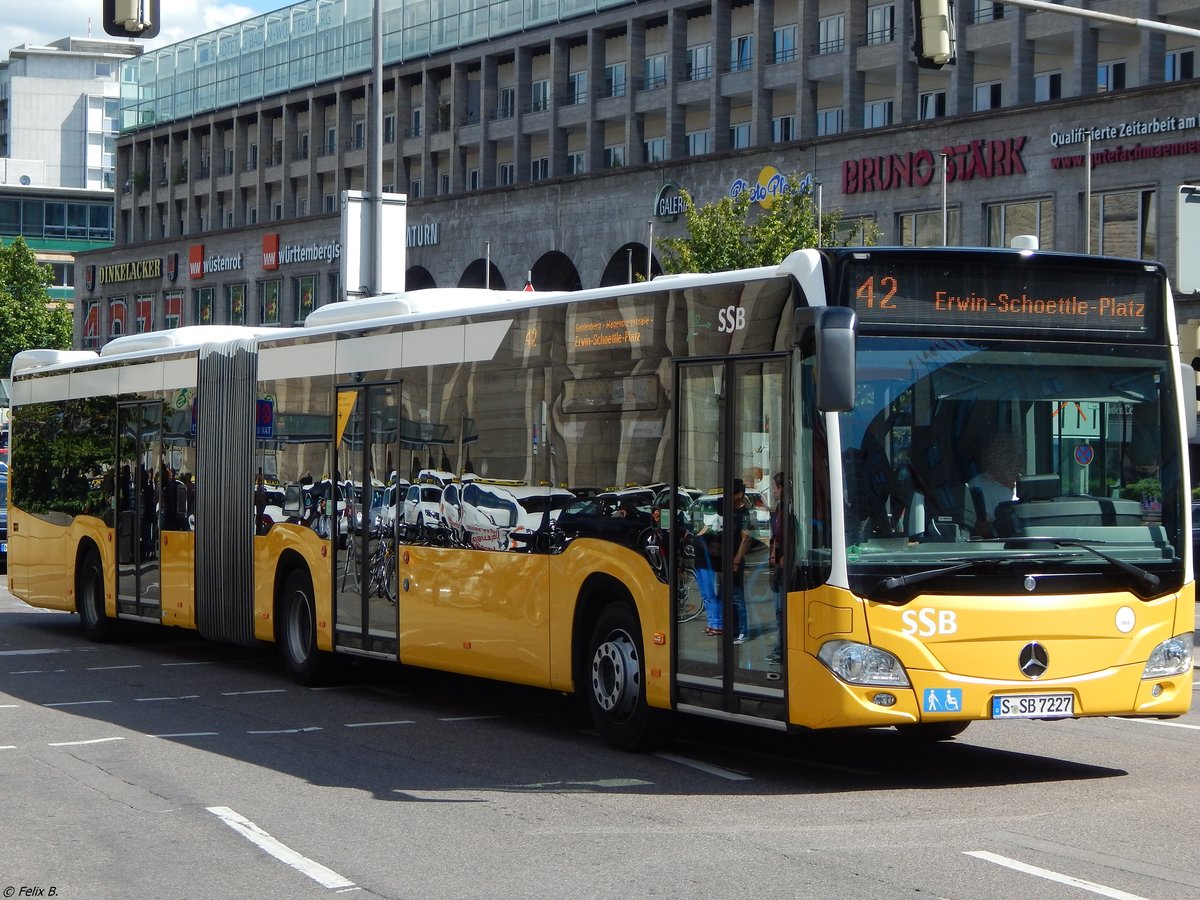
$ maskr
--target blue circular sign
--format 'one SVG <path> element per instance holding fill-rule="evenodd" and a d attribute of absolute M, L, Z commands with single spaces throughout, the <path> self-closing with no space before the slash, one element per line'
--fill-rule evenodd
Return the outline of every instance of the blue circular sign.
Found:
<path fill-rule="evenodd" d="M 1086 466 L 1091 464 L 1094 458 L 1094 448 L 1089 444 L 1079 444 L 1074 451 L 1074 458 L 1077 463 L 1082 466 Z"/>

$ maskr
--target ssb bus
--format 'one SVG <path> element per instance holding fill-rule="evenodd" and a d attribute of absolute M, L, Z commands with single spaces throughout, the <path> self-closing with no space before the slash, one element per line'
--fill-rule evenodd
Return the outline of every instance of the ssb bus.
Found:
<path fill-rule="evenodd" d="M 340 655 L 365 656 L 579 694 L 603 739 L 622 749 L 647 745 L 674 711 L 787 730 L 893 726 L 918 738 L 949 739 L 974 720 L 1116 716 L 1176 717 L 1190 708 L 1194 595 L 1186 438 L 1195 418 L 1193 375 L 1179 365 L 1171 293 L 1158 263 L 1000 249 L 851 248 L 797 251 L 777 266 L 548 295 L 440 289 L 326 305 L 293 329 L 197 326 L 121 337 L 94 351 L 25 351 L 14 359 L 12 376 L 10 591 L 33 606 L 77 612 L 87 636 L 107 640 L 123 619 L 196 630 L 208 639 L 251 645 L 273 641 L 294 679 L 310 684 Z M 323 484 L 361 484 L 360 501 L 437 470 L 449 503 L 470 483 L 516 485 L 554 512 L 505 541 L 455 541 L 446 527 L 404 528 L 396 512 L 344 532 L 317 528 L 299 501 Z M 1011 487 L 981 503 L 991 445 L 1008 447 Z M 282 515 L 261 515 L 261 471 L 286 498 Z M 723 628 L 680 607 L 701 584 Z M 750 516 L 734 486 L 763 497 L 768 510 Z"/>

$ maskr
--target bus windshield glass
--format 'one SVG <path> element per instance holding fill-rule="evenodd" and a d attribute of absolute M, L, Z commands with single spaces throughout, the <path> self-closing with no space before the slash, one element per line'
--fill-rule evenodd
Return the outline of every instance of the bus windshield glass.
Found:
<path fill-rule="evenodd" d="M 1137 587 L 1140 593 L 1160 593 L 1182 583 L 1182 512 L 1176 499 L 1181 493 L 1170 371 L 1162 351 L 1143 347 L 874 337 L 859 340 L 857 401 L 853 412 L 840 416 L 848 571 L 855 591 L 887 601 L 919 590 L 946 591 L 971 582 L 978 591 L 997 587 L 975 576 L 1017 574 L 1036 577 L 1087 573 L 1112 581 L 1110 588 Z"/>

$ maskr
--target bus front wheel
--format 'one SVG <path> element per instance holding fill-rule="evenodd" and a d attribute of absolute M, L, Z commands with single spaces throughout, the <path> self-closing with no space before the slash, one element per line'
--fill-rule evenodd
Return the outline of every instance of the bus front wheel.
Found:
<path fill-rule="evenodd" d="M 98 553 L 93 549 L 84 554 L 76 573 L 76 602 L 83 633 L 91 640 L 99 642 L 107 641 L 112 637 L 114 621 L 107 616 L 105 608 L 105 599 L 103 569 Z"/>
<path fill-rule="evenodd" d="M 317 634 L 315 608 L 311 581 L 306 572 L 297 569 L 291 573 L 286 580 L 280 606 L 281 622 L 279 641 L 283 663 L 294 681 L 300 684 L 312 684 L 317 682 L 322 674 L 321 655 L 316 642 Z"/>
<path fill-rule="evenodd" d="M 624 750 L 644 749 L 661 739 L 664 713 L 650 708 L 646 702 L 644 661 L 640 629 L 635 613 L 626 605 L 612 605 L 603 611 L 593 627 L 588 647 L 586 682 L 585 690 L 592 719 L 603 740 L 611 746 Z"/>

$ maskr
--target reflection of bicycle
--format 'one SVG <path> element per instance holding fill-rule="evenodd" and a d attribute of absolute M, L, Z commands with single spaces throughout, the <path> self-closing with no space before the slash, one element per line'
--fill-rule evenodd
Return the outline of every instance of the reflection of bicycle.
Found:
<path fill-rule="evenodd" d="M 340 587 L 340 591 L 356 590 L 360 587 L 358 557 L 358 540 L 348 540 L 345 546 L 344 559 Z"/>
<path fill-rule="evenodd" d="M 373 547 L 368 564 L 368 596 L 380 596 L 392 603 L 396 603 L 395 584 L 396 560 L 396 546 L 394 532 L 390 529 L 386 529 L 380 524 L 376 524 L 372 530 Z"/>
<path fill-rule="evenodd" d="M 680 574 L 679 584 L 676 593 L 676 602 L 677 622 L 684 623 L 689 622 L 701 615 L 704 611 L 704 603 L 694 568 L 686 567 Z"/>
<path fill-rule="evenodd" d="M 676 617 L 679 623 L 685 623 L 698 617 L 704 610 L 703 598 L 694 568 L 695 550 L 685 532 L 677 572 L 677 582 L 675 600 Z M 651 527 L 644 530 L 639 537 L 639 544 L 660 581 L 667 583 L 667 555 L 660 542 L 664 535 L 658 527 Z"/>

